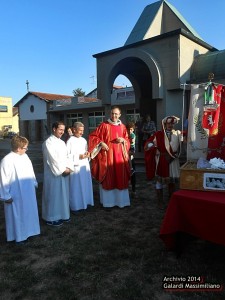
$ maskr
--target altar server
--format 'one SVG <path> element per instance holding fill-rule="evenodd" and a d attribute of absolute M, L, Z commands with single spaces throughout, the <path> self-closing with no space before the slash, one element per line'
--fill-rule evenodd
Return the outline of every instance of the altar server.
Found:
<path fill-rule="evenodd" d="M 55 122 L 52 126 L 52 135 L 42 144 L 44 167 L 44 177 L 42 199 L 42 217 L 46 222 L 47 225 L 54 226 L 60 226 L 64 223 L 70 221 L 69 198 L 69 179 L 68 175 L 72 172 L 73 165 L 68 158 L 66 144 L 61 138 L 65 130 L 65 126 L 63 122 Z"/>
<path fill-rule="evenodd" d="M 82 137 L 84 130 L 84 124 L 80 122 L 75 122 L 73 128 L 73 132 L 74 136 L 71 136 L 67 143 L 67 148 L 69 156 L 73 162 L 74 166 L 73 173 L 70 174 L 69 194 L 70 204 L 70 208 L 72 212 L 77 211 L 83 209 L 87 209 L 88 205 L 94 206 L 93 193 L 92 178 L 91 176 L 89 160 L 90 154 L 88 151 L 87 143 L 86 139 Z"/>
<path fill-rule="evenodd" d="M 0 165 L 0 197 L 3 202 L 4 200 L 4 206 L 7 242 L 14 241 L 18 243 L 23 243 L 31 236 L 40 235 L 40 229 L 36 193 L 35 189 L 38 186 L 31 161 L 26 153 L 28 149 L 28 140 L 24 137 L 22 137 L 17 135 L 12 138 L 11 145 L 12 151 L 3 158 Z"/>

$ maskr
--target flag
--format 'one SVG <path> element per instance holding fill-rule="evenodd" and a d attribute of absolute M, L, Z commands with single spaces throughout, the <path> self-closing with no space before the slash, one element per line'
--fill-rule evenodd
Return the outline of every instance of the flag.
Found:
<path fill-rule="evenodd" d="M 207 90 L 206 92 L 205 90 L 205 106 L 204 104 L 203 112 L 202 127 L 209 130 L 209 136 L 214 136 L 218 134 L 218 126 L 220 111 L 221 95 L 222 85 L 214 86 L 216 85 L 211 85 L 211 89 L 208 85 Z M 209 93 L 208 89 L 209 90 L 211 91 Z M 207 93 L 207 98 L 206 96 Z"/>
<path fill-rule="evenodd" d="M 204 109 L 205 102 L 205 98 L 204 89 L 201 85 L 191 85 L 191 89 L 190 104 L 188 122 L 189 126 L 188 127 L 187 150 L 187 160 L 197 160 L 201 157 L 206 158 L 209 160 L 212 158 L 222 158 L 225 162 L 225 86 L 219 85 L 214 89 L 214 98 L 218 106 L 217 110 L 208 110 L 208 111 Z M 213 125 L 209 124 L 212 119 Z M 207 119 L 210 115 L 210 120 Z"/>
<path fill-rule="evenodd" d="M 208 143 L 208 130 L 202 127 L 203 110 L 204 102 L 204 93 L 205 91 L 203 86 L 194 84 L 196 85 L 191 85 L 191 90 L 190 103 L 188 121 L 188 126 L 187 149 L 187 160 L 197 160 L 201 157 L 205 158 L 207 157 Z"/>
<path fill-rule="evenodd" d="M 220 107 L 219 111 L 215 117 L 215 122 L 217 122 L 217 126 L 214 127 L 214 133 L 216 134 L 210 134 L 210 136 L 208 142 L 208 152 L 207 159 L 215 158 L 220 158 L 224 160 L 225 162 L 225 86 L 219 85 L 217 88 L 217 100 L 220 105 Z"/>

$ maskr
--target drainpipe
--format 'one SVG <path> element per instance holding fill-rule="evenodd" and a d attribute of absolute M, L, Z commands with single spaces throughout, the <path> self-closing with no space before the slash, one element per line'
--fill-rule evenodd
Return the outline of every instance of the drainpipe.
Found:
<path fill-rule="evenodd" d="M 178 45 L 178 79 L 180 83 L 180 36 L 179 34 Z"/>

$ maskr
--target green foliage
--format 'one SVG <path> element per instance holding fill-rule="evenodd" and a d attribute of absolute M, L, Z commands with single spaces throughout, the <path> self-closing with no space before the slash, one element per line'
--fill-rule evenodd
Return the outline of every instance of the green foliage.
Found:
<path fill-rule="evenodd" d="M 195 125 L 197 130 L 201 135 L 201 139 L 205 139 L 209 137 L 208 136 L 207 132 L 202 126 L 202 115 L 200 112 L 199 114 L 194 116 L 193 121 Z"/>
<path fill-rule="evenodd" d="M 78 88 L 74 90 L 73 91 L 73 95 L 76 97 L 80 97 L 85 96 L 85 92 L 81 89 L 83 88 Z"/>

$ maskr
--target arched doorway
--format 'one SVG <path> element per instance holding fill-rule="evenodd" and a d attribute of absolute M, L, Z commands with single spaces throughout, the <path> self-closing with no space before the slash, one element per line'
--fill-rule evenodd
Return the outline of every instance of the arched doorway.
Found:
<path fill-rule="evenodd" d="M 139 110 L 140 114 L 143 116 L 149 113 L 152 117 L 152 119 L 156 120 L 156 101 L 152 97 L 152 76 L 150 71 L 148 67 L 145 62 L 138 58 L 133 57 L 129 57 L 124 59 L 117 63 L 117 65 L 112 69 L 111 76 L 117 77 L 119 73 L 127 77 L 131 83 L 134 90 L 135 98 L 135 108 Z"/>
<path fill-rule="evenodd" d="M 116 52 L 118 53 L 107 54 L 103 56 L 101 55 L 96 55 L 97 61 L 97 85 L 98 97 L 106 106 L 111 104 L 111 95 L 114 82 L 118 75 L 126 76 L 132 84 L 135 95 L 135 108 L 139 109 L 142 115 L 150 114 L 157 123 L 157 100 L 163 98 L 162 77 L 159 66 L 151 55 L 144 50 L 135 48 L 136 49 L 127 49 Z"/>

